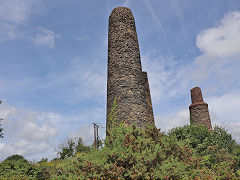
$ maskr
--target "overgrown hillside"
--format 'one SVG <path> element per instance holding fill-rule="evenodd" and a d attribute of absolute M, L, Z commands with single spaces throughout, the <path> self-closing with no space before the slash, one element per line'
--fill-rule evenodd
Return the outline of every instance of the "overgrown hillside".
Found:
<path fill-rule="evenodd" d="M 0 179 L 94 179 L 240 179 L 240 146 L 232 138 L 223 128 L 217 127 L 211 132 L 203 126 L 186 126 L 173 129 L 168 134 L 164 134 L 154 127 L 147 127 L 144 131 L 134 126 L 127 127 L 122 124 L 118 127 L 112 127 L 108 136 L 99 150 L 83 146 L 81 141 L 75 146 L 68 142 L 68 146 L 63 147 L 60 153 L 67 152 L 73 152 L 61 157 L 48 162 L 46 158 L 37 163 L 30 163 L 21 156 L 16 155 L 8 158 L 0 164 Z M 78 150 L 75 149 L 78 145 Z"/>

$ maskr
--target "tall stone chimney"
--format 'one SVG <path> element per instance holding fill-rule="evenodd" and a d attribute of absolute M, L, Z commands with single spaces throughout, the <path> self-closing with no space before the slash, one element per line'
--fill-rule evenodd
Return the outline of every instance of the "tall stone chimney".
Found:
<path fill-rule="evenodd" d="M 191 89 L 191 97 L 192 103 L 189 107 L 190 112 L 190 116 L 192 123 L 193 124 L 198 125 L 202 125 L 206 126 L 209 130 L 212 130 L 211 122 L 209 113 L 208 108 L 208 104 L 203 101 L 203 99 L 201 91 L 202 90 L 198 87 L 194 87 L 196 88 Z"/>
<path fill-rule="evenodd" d="M 116 7 L 112 12 L 109 18 L 108 41 L 108 65 L 107 88 L 107 130 L 111 123 L 109 119 L 114 100 L 116 98 L 117 109 L 116 118 L 118 122 L 124 121 L 128 125 L 134 123 L 136 123 L 138 127 L 143 127 L 149 122 L 153 121 L 152 109 L 150 110 L 151 102 L 149 86 L 147 90 L 148 82 L 143 74 L 141 65 L 140 54 L 136 30 L 134 18 L 130 9 L 125 7 Z"/>

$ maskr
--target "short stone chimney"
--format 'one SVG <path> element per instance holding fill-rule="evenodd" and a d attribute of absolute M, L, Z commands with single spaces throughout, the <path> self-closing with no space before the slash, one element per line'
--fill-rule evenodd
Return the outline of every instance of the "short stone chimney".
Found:
<path fill-rule="evenodd" d="M 210 130 L 212 130 L 211 122 L 208 108 L 208 104 L 203 101 L 202 93 L 200 88 L 198 87 L 193 87 L 195 88 L 191 89 L 191 97 L 192 103 L 189 107 L 190 115 L 190 120 L 191 124 L 199 125 L 203 125 L 207 127 Z"/>

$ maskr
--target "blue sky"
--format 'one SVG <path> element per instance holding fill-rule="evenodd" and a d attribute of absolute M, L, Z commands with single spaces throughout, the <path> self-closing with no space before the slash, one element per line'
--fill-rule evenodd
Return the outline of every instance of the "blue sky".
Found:
<path fill-rule="evenodd" d="M 219 125 L 225 127 L 240 143 L 240 123 L 239 118 L 240 96 L 240 5 L 239 0 L 168 0 L 80 0 L 0 0 L 0 97 L 3 101 L 0 107 L 0 113 L 5 134 L 5 138 L 0 140 L 0 160 L 17 153 L 23 155 L 30 160 L 38 160 L 44 157 L 53 158 L 59 145 L 68 137 L 82 137 L 86 144 L 92 144 L 93 130 L 91 123 L 96 122 L 105 126 L 106 104 L 107 42 L 108 18 L 114 7 L 125 6 L 131 9 L 135 18 L 143 69 L 147 71 L 149 80 L 156 126 L 166 132 L 173 127 L 189 124 L 190 89 L 196 86 L 200 86 L 205 100 L 208 104 L 213 125 Z M 105 131 L 102 127 L 99 134 L 104 138 Z"/>

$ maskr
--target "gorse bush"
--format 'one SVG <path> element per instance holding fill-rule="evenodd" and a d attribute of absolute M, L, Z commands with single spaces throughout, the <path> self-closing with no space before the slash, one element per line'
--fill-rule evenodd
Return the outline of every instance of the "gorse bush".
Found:
<path fill-rule="evenodd" d="M 224 148 L 231 147 L 235 150 L 238 146 L 234 143 L 231 143 L 226 146 L 221 147 L 222 141 L 217 139 L 219 137 L 212 134 L 216 131 L 210 132 L 200 126 L 187 126 L 172 130 L 169 135 L 164 134 L 154 127 L 147 126 L 144 130 L 138 128 L 134 125 L 125 127 L 122 123 L 119 127 L 113 126 L 108 136 L 105 141 L 104 147 L 99 150 L 92 149 L 90 152 L 79 154 L 68 160 L 65 166 L 61 167 L 58 174 L 53 176 L 53 178 L 74 179 L 82 179 L 86 178 L 95 179 L 178 179 L 204 179 L 215 178 L 220 179 L 239 178 L 239 166 L 235 152 Z M 223 141 L 227 140 L 232 140 L 224 130 L 220 128 L 215 130 L 226 137 Z M 204 149 L 204 155 L 201 154 L 200 149 Z M 199 147 L 202 143 L 205 147 Z M 235 144 L 234 146 L 230 144 Z"/>
<path fill-rule="evenodd" d="M 63 158 L 56 158 L 48 163 L 48 159 L 43 159 L 37 163 L 31 164 L 21 156 L 15 155 L 8 158 L 0 164 L 0 179 L 240 179 L 240 147 L 226 130 L 220 127 L 215 127 L 213 131 L 210 131 L 204 127 L 200 126 L 186 126 L 173 129 L 168 134 L 164 134 L 154 127 L 148 126 L 143 129 L 137 128 L 136 125 L 126 126 L 123 122 L 119 124 L 114 123 L 111 128 L 100 150 L 84 146 L 80 140 L 73 146 L 65 146 L 66 148 L 73 147 L 74 153 Z"/>

